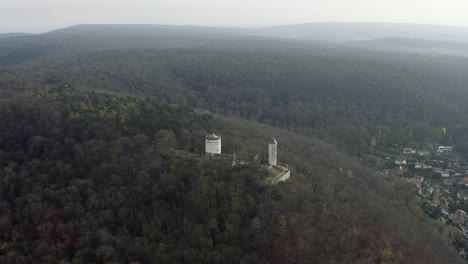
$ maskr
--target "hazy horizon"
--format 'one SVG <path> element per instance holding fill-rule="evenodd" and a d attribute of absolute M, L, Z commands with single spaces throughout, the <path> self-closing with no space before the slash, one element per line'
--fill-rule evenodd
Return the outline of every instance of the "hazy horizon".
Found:
<path fill-rule="evenodd" d="M 228 27 L 249 27 L 253 28 L 277 25 L 332 22 L 398 23 L 468 27 L 468 17 L 464 14 L 464 10 L 468 10 L 468 2 L 457 0 L 450 0 L 446 1 L 436 0 L 384 1 L 358 0 L 351 3 L 342 3 L 338 0 L 319 0 L 306 2 L 301 0 L 280 0 L 274 1 L 260 0 L 243 2 L 228 0 L 223 2 L 212 0 L 191 1 L 187 0 L 138 0 L 134 1 L 124 0 L 103 0 L 98 2 L 90 0 L 71 0 L 67 1 L 49 0 L 44 0 L 39 3 L 32 0 L 6 0 L 0 6 L 0 33 L 15 32 L 39 33 L 80 24 L 152 24 L 175 25 L 219 26 Z"/>

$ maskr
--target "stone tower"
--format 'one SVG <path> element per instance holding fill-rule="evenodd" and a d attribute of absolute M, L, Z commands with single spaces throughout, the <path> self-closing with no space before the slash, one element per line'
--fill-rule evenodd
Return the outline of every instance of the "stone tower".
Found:
<path fill-rule="evenodd" d="M 272 138 L 269 142 L 269 165 L 272 166 L 276 166 L 277 164 L 277 147 L 278 143 L 275 138 Z"/>
<path fill-rule="evenodd" d="M 205 145 L 205 151 L 207 155 L 220 154 L 221 152 L 221 137 L 214 134 L 210 134 L 206 136 Z"/>

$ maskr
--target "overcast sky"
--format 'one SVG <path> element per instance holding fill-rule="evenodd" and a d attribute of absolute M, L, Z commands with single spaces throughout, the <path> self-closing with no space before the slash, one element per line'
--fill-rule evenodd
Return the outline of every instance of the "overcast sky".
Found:
<path fill-rule="evenodd" d="M 245 0 L 0 0 L 0 32 L 43 32 L 58 28 L 79 24 L 100 23 L 173 24 L 190 24 L 212 26 L 242 26 L 255 27 L 282 24 L 337 21 L 342 22 L 352 21 L 369 22 L 395 22 L 468 26 L 468 0 L 253 0 L 249 1 Z"/>

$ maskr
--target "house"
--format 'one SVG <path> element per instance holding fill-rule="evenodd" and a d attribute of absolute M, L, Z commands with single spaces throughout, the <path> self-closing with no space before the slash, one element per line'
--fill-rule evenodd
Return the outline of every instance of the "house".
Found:
<path fill-rule="evenodd" d="M 448 165 L 450 166 L 459 167 L 460 165 L 459 160 L 457 159 L 451 159 L 448 161 Z"/>
<path fill-rule="evenodd" d="M 468 177 L 465 177 L 461 179 L 460 182 L 460 183 L 466 185 L 464 186 L 468 186 Z"/>
<path fill-rule="evenodd" d="M 415 169 L 421 169 L 425 167 L 426 166 L 425 163 L 421 162 L 416 162 L 415 165 Z"/>
<path fill-rule="evenodd" d="M 423 164 L 422 170 L 423 169 L 430 169 L 433 167 L 424 163 Z"/>
<path fill-rule="evenodd" d="M 407 159 L 405 157 L 399 156 L 400 157 L 396 157 L 395 162 L 396 165 L 406 165 L 407 163 Z"/>
<path fill-rule="evenodd" d="M 435 206 L 439 206 L 440 204 L 440 190 L 438 189 L 434 189 L 431 195 L 431 200 L 433 205 Z"/>
<path fill-rule="evenodd" d="M 398 170 L 396 170 L 398 175 L 402 176 L 403 175 L 408 174 L 408 169 L 409 168 L 400 166 Z"/>
<path fill-rule="evenodd" d="M 453 221 L 458 224 L 465 224 L 468 220 L 468 214 L 464 211 L 460 209 L 458 209 L 453 216 Z"/>
<path fill-rule="evenodd" d="M 413 178 L 408 178 L 402 177 L 401 176 L 400 181 L 406 183 L 419 184 L 419 182 Z"/>
<path fill-rule="evenodd" d="M 434 168 L 434 172 L 439 174 L 443 177 L 448 177 L 450 176 L 450 172 L 448 170 L 444 170 L 441 168 Z"/>
<path fill-rule="evenodd" d="M 403 154 L 415 154 L 416 152 L 416 150 L 412 148 L 406 147 L 403 149 Z"/>
<path fill-rule="evenodd" d="M 410 182 L 408 178 L 400 178 L 400 181 L 405 183 L 409 183 Z"/>
<path fill-rule="evenodd" d="M 382 172 L 387 175 L 396 176 L 400 176 L 400 177 L 408 173 L 408 168 L 404 167 L 400 167 L 394 170 L 388 169 L 383 170 Z"/>
<path fill-rule="evenodd" d="M 418 154 L 419 156 L 423 156 L 425 157 L 430 155 L 430 151 L 428 150 L 420 150 L 419 152 L 418 150 Z"/>
<path fill-rule="evenodd" d="M 421 181 L 419 179 L 413 178 L 409 178 L 401 177 L 400 180 L 401 181 L 405 183 L 415 184 L 414 185 L 418 188 L 414 190 L 417 190 L 419 193 L 421 186 Z"/>
<path fill-rule="evenodd" d="M 425 178 L 421 175 L 416 175 L 415 174 L 414 179 L 420 183 L 422 183 L 424 179 Z"/>
<path fill-rule="evenodd" d="M 221 153 L 217 154 L 213 154 L 210 159 L 212 160 L 221 162 L 232 167 L 236 165 L 236 155 L 234 154 L 226 154 Z"/>
<path fill-rule="evenodd" d="M 448 218 L 446 217 L 449 217 L 450 214 L 448 212 L 445 208 L 441 208 L 440 213 L 441 211 L 442 217 Z"/>
<path fill-rule="evenodd" d="M 395 176 L 400 176 L 400 177 L 404 175 L 404 174 L 408 172 L 408 169 L 405 167 L 401 167 L 400 165 L 400 167 L 394 170 L 392 170 L 388 169 L 383 171 L 385 174 Z"/>
<path fill-rule="evenodd" d="M 468 214 L 464 211 L 460 209 L 457 209 L 455 214 L 460 215 L 466 217 L 468 217 Z"/>
<path fill-rule="evenodd" d="M 452 152 L 453 148 L 450 146 L 439 146 L 437 150 L 438 153 L 441 153 Z"/>
<path fill-rule="evenodd" d="M 461 190 L 457 192 L 457 198 L 465 201 L 468 200 L 468 195 L 466 190 Z"/>

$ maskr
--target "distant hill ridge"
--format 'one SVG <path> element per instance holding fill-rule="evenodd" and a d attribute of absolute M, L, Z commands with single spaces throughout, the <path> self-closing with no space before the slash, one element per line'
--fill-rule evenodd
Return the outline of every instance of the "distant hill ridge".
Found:
<path fill-rule="evenodd" d="M 370 48 L 374 48 L 384 50 L 404 50 L 418 52 L 431 52 L 439 51 L 439 53 L 443 53 L 457 55 L 468 56 L 468 42 L 460 42 L 437 40 L 428 40 L 408 38 L 384 38 L 380 39 L 376 39 L 360 41 L 353 41 L 349 43 L 364 47 Z"/>
<path fill-rule="evenodd" d="M 65 28 L 53 30 L 44 34 L 39 34 L 32 37 L 47 35 L 74 34 L 83 34 L 104 33 L 117 34 L 120 36 L 137 36 L 141 35 L 150 36 L 195 36 L 199 37 L 204 36 L 221 36 L 219 35 L 249 36 L 290 39 L 320 41 L 345 43 L 356 41 L 363 41 L 392 38 L 399 38 L 429 40 L 435 41 L 468 42 L 468 28 L 464 27 L 414 24 L 380 23 L 363 23 L 331 22 L 329 23 L 310 23 L 302 24 L 282 25 L 259 28 L 214 27 L 193 25 L 172 25 L 150 24 L 80 24 Z M 22 33 L 7 33 L 0 34 L 0 38 L 24 36 L 30 36 L 30 34 Z"/>
<path fill-rule="evenodd" d="M 10 33 L 0 33 L 0 38 L 1 38 L 18 37 L 30 35 L 31 34 L 26 33 L 12 32 Z"/>
<path fill-rule="evenodd" d="M 251 30 L 247 29 L 241 28 L 215 27 L 211 27 L 192 25 L 171 25 L 149 24 L 80 24 L 69 27 L 55 30 L 45 33 L 48 34 L 64 34 L 99 33 L 105 32 L 110 33 L 125 33 L 134 35 L 143 34 L 151 35 L 168 34 L 174 35 L 179 34 L 184 34 L 198 36 L 201 34 L 244 34 Z"/>
<path fill-rule="evenodd" d="M 411 24 L 383 23 L 360 23 L 333 22 L 329 23 L 312 23 L 292 25 L 284 25 L 267 27 L 260 30 L 266 35 L 273 36 L 279 36 L 299 39 L 320 40 L 344 42 L 360 40 L 367 40 L 385 38 L 404 38 L 425 39 L 447 41 L 468 42 L 468 28 L 464 27 L 445 26 L 435 25 Z"/>
<path fill-rule="evenodd" d="M 243 28 L 213 27 L 190 25 L 123 24 L 83 24 L 55 30 L 42 34 L 8 33 L 0 34 L 0 65 L 11 65 L 29 61 L 50 55 L 66 54 L 96 50 L 113 49 L 126 49 L 216 47 L 229 45 L 244 48 L 255 48 L 264 47 L 272 44 L 284 47 L 299 46 L 303 48 L 309 48 L 314 45 L 329 48 L 344 47 L 348 48 L 371 49 L 402 52 L 468 56 L 468 50 L 465 46 L 468 42 L 468 28 L 460 27 L 407 24 L 363 23 L 340 23 L 315 23 L 292 25 L 284 25 L 259 28 Z"/>

